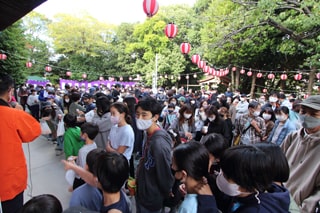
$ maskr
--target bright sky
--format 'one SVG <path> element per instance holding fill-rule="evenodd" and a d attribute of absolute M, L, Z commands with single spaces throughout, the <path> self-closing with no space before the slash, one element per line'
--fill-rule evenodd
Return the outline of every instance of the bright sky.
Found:
<path fill-rule="evenodd" d="M 35 9 L 35 11 L 46 15 L 47 17 L 52 18 L 55 14 L 59 13 L 63 13 L 75 15 L 80 12 L 86 12 L 99 20 L 112 24 L 119 24 L 123 22 L 130 22 L 130 23 L 139 21 L 142 22 L 147 18 L 143 10 L 142 4 L 143 0 L 47 0 L 47 1 Z M 161 6 L 164 6 L 176 4 L 186 4 L 192 7 L 197 0 L 158 0 L 159 10 L 161 10 Z"/>

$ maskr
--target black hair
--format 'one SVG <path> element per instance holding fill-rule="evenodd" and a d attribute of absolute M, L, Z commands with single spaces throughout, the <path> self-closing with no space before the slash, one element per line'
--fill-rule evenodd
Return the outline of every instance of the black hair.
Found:
<path fill-rule="evenodd" d="M 185 120 L 184 116 L 184 112 L 185 114 L 186 112 L 191 114 L 191 116 L 188 120 L 188 125 L 191 126 L 193 125 L 194 121 L 194 111 L 192 107 L 188 104 L 186 104 L 182 106 L 179 111 L 180 116 L 178 117 L 179 125 L 179 127 L 180 125 L 181 127 Z"/>
<path fill-rule="evenodd" d="M 86 133 L 88 136 L 90 140 L 92 140 L 96 137 L 99 132 L 99 127 L 96 125 L 92 123 L 88 122 L 89 123 L 85 123 L 81 125 L 81 131 L 82 133 Z"/>
<path fill-rule="evenodd" d="M 63 209 L 61 203 L 54 195 L 48 194 L 42 194 L 44 195 L 39 195 L 34 197 L 24 204 L 22 208 L 20 209 L 19 213 L 44 213 L 42 212 L 51 213 L 62 213 Z"/>
<path fill-rule="evenodd" d="M 203 144 L 201 144 L 197 142 L 187 142 L 189 143 L 184 143 L 177 146 L 173 151 L 173 159 L 177 167 L 177 171 L 185 170 L 188 175 L 189 176 L 198 181 L 202 180 L 203 177 L 208 177 L 209 171 L 208 173 L 209 159 L 209 153 Z"/>
<path fill-rule="evenodd" d="M 274 110 L 275 115 L 276 114 L 280 114 L 282 112 L 287 115 L 289 115 L 290 110 L 289 109 L 289 108 L 285 106 L 281 106 L 279 107 Z"/>
<path fill-rule="evenodd" d="M 95 167 L 95 175 L 98 179 L 99 183 L 100 183 L 103 190 L 104 191 L 110 193 L 114 193 L 119 192 L 129 176 L 129 167 L 128 160 L 122 154 L 114 152 L 107 152 L 100 155 L 98 159 Z"/>
<path fill-rule="evenodd" d="M 285 154 L 284 154 L 279 146 L 275 144 L 271 143 L 256 143 L 255 146 L 259 148 L 261 150 L 266 153 L 266 155 L 271 157 L 271 161 L 273 177 L 273 181 L 278 182 L 285 182 L 288 180 L 290 172 L 289 166 Z"/>
<path fill-rule="evenodd" d="M 117 102 L 113 103 L 110 107 L 110 108 L 114 107 L 120 114 L 123 113 L 125 114 L 124 118 L 125 118 L 126 123 L 131 124 L 131 116 L 130 116 L 128 107 L 123 103 L 121 102 Z"/>
<path fill-rule="evenodd" d="M 266 113 L 271 115 L 271 119 L 269 120 L 274 121 L 275 121 L 275 114 L 271 107 L 266 107 L 262 108 L 262 109 L 260 113 L 260 117 L 262 117 L 263 114 Z"/>
<path fill-rule="evenodd" d="M 74 102 L 79 101 L 81 97 L 80 93 L 78 92 L 75 92 L 71 93 L 70 99 Z"/>
<path fill-rule="evenodd" d="M 248 106 L 248 109 L 251 108 L 255 109 L 256 108 L 260 105 L 260 103 L 256 101 L 251 101 Z"/>
<path fill-rule="evenodd" d="M 96 99 L 96 106 L 98 115 L 101 116 L 108 112 L 110 112 L 110 100 L 105 96 L 100 96 L 100 97 Z"/>
<path fill-rule="evenodd" d="M 181 138 L 178 130 L 176 129 L 168 129 L 167 131 L 169 134 L 172 140 L 173 144 L 173 146 L 174 148 L 180 144 L 181 144 Z"/>
<path fill-rule="evenodd" d="M 149 96 L 142 98 L 138 103 L 135 108 L 136 110 L 139 107 L 144 110 L 146 111 L 150 111 L 152 114 L 152 116 L 159 115 L 160 115 L 161 111 L 162 111 L 162 107 L 160 103 L 155 99 Z"/>
<path fill-rule="evenodd" d="M 70 128 L 78 126 L 77 125 L 77 116 L 73 114 L 69 113 L 65 115 L 63 119 L 64 122 L 67 128 L 71 127 Z"/>
<path fill-rule="evenodd" d="M 201 138 L 200 143 L 204 144 L 210 154 L 212 154 L 215 158 L 219 158 L 220 159 L 224 152 L 229 146 L 228 147 L 228 143 L 226 140 L 221 134 L 215 133 L 211 133 Z"/>
<path fill-rule="evenodd" d="M 135 110 L 136 100 L 134 97 L 125 97 L 123 100 L 124 103 L 126 103 L 129 110 L 130 115 L 131 114 L 134 114 Z"/>
<path fill-rule="evenodd" d="M 96 164 L 98 159 L 102 154 L 106 152 L 106 150 L 101 148 L 97 148 L 92 150 L 87 154 L 86 159 L 86 163 L 88 167 L 88 170 L 92 173 L 94 173 L 95 164 Z"/>
<path fill-rule="evenodd" d="M 225 150 L 224 154 L 220 157 L 220 165 L 223 172 L 226 178 L 230 179 L 243 188 L 250 192 L 258 191 L 262 192 L 269 188 L 273 180 L 272 173 L 271 157 L 267 156 L 263 151 L 254 146 L 250 145 L 242 145 L 240 146 L 234 146 Z"/>
<path fill-rule="evenodd" d="M 12 78 L 8 74 L 4 73 L 0 73 L 0 95 L 4 95 L 6 93 L 14 86 L 14 82 Z"/>

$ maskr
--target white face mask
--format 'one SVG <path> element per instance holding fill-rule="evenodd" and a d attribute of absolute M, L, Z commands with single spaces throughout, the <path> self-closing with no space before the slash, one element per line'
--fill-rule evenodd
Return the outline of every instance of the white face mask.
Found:
<path fill-rule="evenodd" d="M 256 117 L 258 117 L 260 115 L 260 111 L 254 111 L 253 115 Z"/>
<path fill-rule="evenodd" d="M 193 100 L 189 102 L 192 104 L 195 104 L 195 101 Z"/>
<path fill-rule="evenodd" d="M 281 122 L 286 120 L 286 117 L 283 115 L 276 115 L 276 119 L 280 121 Z"/>
<path fill-rule="evenodd" d="M 225 177 L 224 177 L 222 172 L 220 172 L 216 179 L 216 183 L 218 187 L 220 190 L 221 191 L 227 195 L 234 197 L 234 196 L 238 196 L 242 193 L 239 190 L 239 186 L 237 184 L 233 183 L 229 183 Z"/>
<path fill-rule="evenodd" d="M 65 102 L 68 103 L 69 103 L 70 100 L 69 99 L 65 99 Z"/>
<path fill-rule="evenodd" d="M 137 119 L 136 121 L 137 127 L 138 129 L 143 130 L 147 130 L 153 123 L 152 119 L 147 120 L 141 119 Z"/>
<path fill-rule="evenodd" d="M 275 97 L 269 97 L 269 102 L 277 102 L 279 100 Z"/>
<path fill-rule="evenodd" d="M 111 121 L 114 125 L 119 123 L 120 119 L 119 116 L 111 116 L 110 121 L 111 119 Z"/>
<path fill-rule="evenodd" d="M 212 117 L 208 117 L 208 120 L 211 122 L 215 120 L 216 118 L 216 116 L 214 115 L 210 116 Z"/>
<path fill-rule="evenodd" d="M 184 113 L 184 117 L 185 119 L 189 119 L 192 115 L 193 114 L 188 114 Z"/>
<path fill-rule="evenodd" d="M 272 116 L 269 114 L 263 113 L 262 117 L 266 120 L 270 120 Z"/>
<path fill-rule="evenodd" d="M 240 98 L 241 103 L 242 102 L 245 101 L 245 98 Z"/>

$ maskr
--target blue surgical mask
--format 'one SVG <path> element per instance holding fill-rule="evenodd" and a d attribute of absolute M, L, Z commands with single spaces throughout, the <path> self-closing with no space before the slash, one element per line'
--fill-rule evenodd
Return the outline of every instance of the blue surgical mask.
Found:
<path fill-rule="evenodd" d="M 301 115 L 300 113 L 300 117 L 302 124 L 302 126 L 307 129 L 312 129 L 320 126 L 320 119 L 318 118 L 316 118 L 311 116 L 305 115 Z"/>

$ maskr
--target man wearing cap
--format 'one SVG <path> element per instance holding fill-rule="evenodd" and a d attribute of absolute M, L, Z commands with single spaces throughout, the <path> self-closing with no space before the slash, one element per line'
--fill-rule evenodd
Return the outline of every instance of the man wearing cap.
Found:
<path fill-rule="evenodd" d="M 84 93 L 82 97 L 84 105 L 85 105 L 85 109 L 86 107 L 85 113 L 87 113 L 92 110 L 96 108 L 96 106 L 93 102 L 93 100 L 94 100 L 92 95 L 88 93 Z"/>
<path fill-rule="evenodd" d="M 290 169 L 290 175 L 288 180 L 285 184 L 295 201 L 298 205 L 301 212 L 315 212 L 316 206 L 320 199 L 320 160 L 319 156 L 320 150 L 320 95 L 315 95 L 309 97 L 299 104 L 301 105 L 300 115 L 303 127 L 299 130 L 289 134 L 285 139 L 281 146 L 287 158 Z"/>

